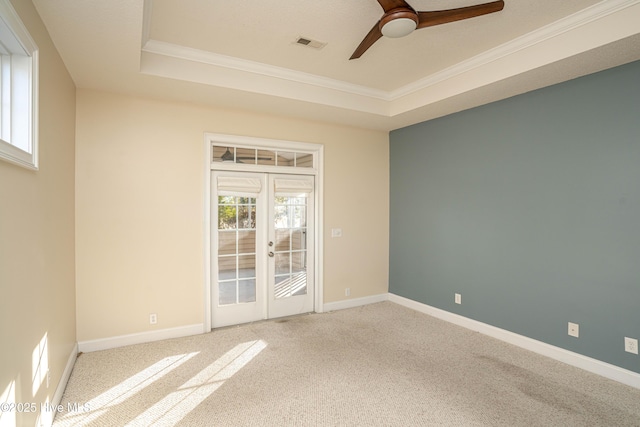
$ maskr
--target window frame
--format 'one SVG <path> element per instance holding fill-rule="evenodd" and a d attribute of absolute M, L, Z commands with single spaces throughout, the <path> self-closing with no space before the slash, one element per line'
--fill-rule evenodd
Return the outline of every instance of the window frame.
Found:
<path fill-rule="evenodd" d="M 4 63 L 0 70 L 0 123 L 4 126 L 0 131 L 0 159 L 34 170 L 39 169 L 38 142 L 38 92 L 39 50 L 25 26 L 13 7 L 9 0 L 0 0 L 0 63 Z M 7 89 L 11 92 L 6 94 Z"/>

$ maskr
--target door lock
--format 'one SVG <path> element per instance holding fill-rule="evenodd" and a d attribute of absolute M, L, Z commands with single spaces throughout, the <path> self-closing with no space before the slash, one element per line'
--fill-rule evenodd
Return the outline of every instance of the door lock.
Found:
<path fill-rule="evenodd" d="M 269 257 L 274 257 L 274 252 L 270 251 L 268 254 Z"/>
<path fill-rule="evenodd" d="M 274 241 L 269 241 L 268 244 L 268 246 L 272 247 L 274 243 L 272 242 Z"/>

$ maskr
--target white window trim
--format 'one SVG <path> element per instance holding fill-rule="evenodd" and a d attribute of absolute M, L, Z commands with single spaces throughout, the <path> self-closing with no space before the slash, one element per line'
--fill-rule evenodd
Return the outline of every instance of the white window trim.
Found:
<path fill-rule="evenodd" d="M 323 228 L 324 172 L 324 146 L 320 144 L 259 138 L 233 135 L 210 133 L 204 133 L 204 152 L 205 156 L 204 169 L 204 246 L 203 250 L 204 260 L 204 299 L 205 303 L 204 312 L 205 321 L 203 328 L 205 333 L 211 332 L 211 250 L 211 173 L 215 170 L 227 170 L 315 176 L 315 195 L 314 206 L 316 222 L 314 241 L 315 265 L 315 280 L 314 311 L 320 313 L 324 311 L 324 298 L 323 255 L 324 251 Z M 213 143 L 238 147 L 256 147 L 275 150 L 289 150 L 299 152 L 307 152 L 314 155 L 314 168 L 306 168 L 252 165 L 234 163 L 212 162 L 212 147 Z"/>
<path fill-rule="evenodd" d="M 317 175 L 319 169 L 318 162 L 321 155 L 318 148 L 322 145 L 310 143 L 268 139 L 251 137 L 207 133 L 208 140 L 211 145 L 223 146 L 228 148 L 245 149 L 257 149 L 271 151 L 275 153 L 282 152 L 313 155 L 313 167 L 307 167 L 287 166 L 229 162 L 213 161 L 213 159 L 209 158 L 212 170 L 220 170 L 257 172 L 304 175 Z M 211 156 L 212 147 L 208 147 L 208 152 Z"/>
<path fill-rule="evenodd" d="M 15 11 L 9 0 L 0 0 L 0 18 L 3 22 L 4 26 L 8 28 L 19 42 L 27 55 L 30 59 L 30 78 L 28 84 L 28 101 L 29 105 L 25 109 L 27 125 L 27 129 L 22 130 L 27 133 L 27 141 L 26 145 L 30 147 L 30 151 L 26 151 L 14 145 L 7 141 L 0 139 L 0 158 L 10 162 L 29 169 L 38 170 L 39 165 L 38 146 L 38 88 L 39 52 L 37 46 L 31 37 L 28 31 Z"/>

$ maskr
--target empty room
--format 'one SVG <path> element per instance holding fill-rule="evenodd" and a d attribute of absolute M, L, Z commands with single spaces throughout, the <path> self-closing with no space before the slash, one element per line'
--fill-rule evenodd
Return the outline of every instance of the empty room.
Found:
<path fill-rule="evenodd" d="M 440 0 L 274 1 L 168 0 L 0 0 L 0 426 L 392 425 L 512 426 L 517 425 L 640 425 L 640 184 L 640 0 L 502 1 Z"/>

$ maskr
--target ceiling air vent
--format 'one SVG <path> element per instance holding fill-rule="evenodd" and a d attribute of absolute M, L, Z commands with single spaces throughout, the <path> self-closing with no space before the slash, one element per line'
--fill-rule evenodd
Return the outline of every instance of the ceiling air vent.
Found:
<path fill-rule="evenodd" d="M 295 43 L 317 49 L 322 49 L 328 43 L 324 43 L 319 41 L 304 37 L 298 37 L 295 42 Z"/>

